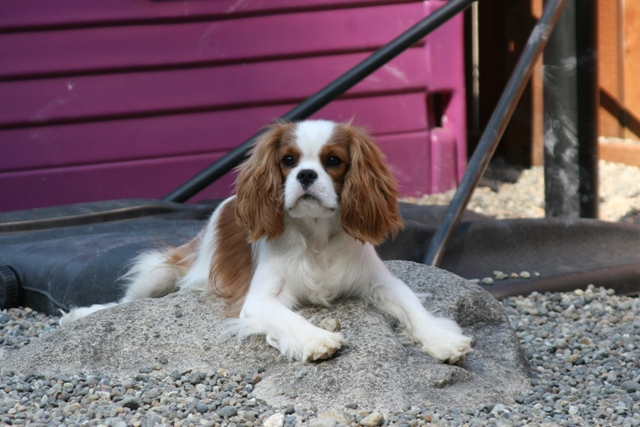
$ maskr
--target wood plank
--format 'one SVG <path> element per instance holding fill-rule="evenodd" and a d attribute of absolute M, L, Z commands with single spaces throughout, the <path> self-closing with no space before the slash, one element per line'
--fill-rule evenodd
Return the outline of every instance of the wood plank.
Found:
<path fill-rule="evenodd" d="M 257 17 L 242 19 L 177 24 L 133 25 L 41 32 L 0 34 L 0 58 L 5 58 L 0 64 L 0 79 L 22 78 L 62 74 L 79 74 L 153 68 L 165 68 L 178 66 L 263 60 L 281 57 L 309 56 L 330 53 L 374 50 L 400 34 L 423 17 L 422 4 L 415 3 L 359 9 L 349 9 Z"/>
<path fill-rule="evenodd" d="M 599 144 L 599 158 L 602 160 L 640 167 L 640 146 L 631 144 L 608 142 L 610 143 L 603 143 Z"/>
<path fill-rule="evenodd" d="M 637 75 L 640 69 L 640 2 L 631 0 L 624 2 L 624 70 L 625 106 L 626 111 L 624 125 L 625 125 L 624 138 L 640 139 L 640 80 Z"/>
<path fill-rule="evenodd" d="M 534 101 L 536 94 L 534 94 L 534 85 L 531 80 L 527 84 L 518 102 L 511 118 L 505 130 L 504 135 L 500 143 L 500 148 L 509 163 L 529 166 L 532 159 L 531 155 L 533 148 L 534 122 L 532 118 L 536 114 Z M 538 21 L 532 9 L 531 1 L 516 1 L 508 2 L 505 25 L 507 34 L 506 55 L 506 74 L 510 76 L 519 60 L 521 54 L 526 47 L 532 30 Z"/>
<path fill-rule="evenodd" d="M 194 0 L 176 1 L 128 0 L 100 0 L 89 3 L 85 0 L 67 0 L 54 2 L 47 0 L 31 0 L 27 1 L 0 1 L 0 31 L 24 31 L 28 29 L 57 27 L 98 26 L 137 22 L 168 20 L 174 21 L 200 19 L 225 19 L 232 17 L 268 14 L 272 13 L 335 8 L 358 7 L 383 4 L 405 3 L 409 0 L 306 0 L 302 3 L 298 0 L 225 0 L 203 1 Z"/>
<path fill-rule="evenodd" d="M 621 23 L 619 18 L 622 12 L 619 0 L 598 1 L 598 76 L 601 93 L 601 99 L 599 111 L 599 135 L 621 137 L 623 132 L 622 127 L 624 99 L 624 82 L 622 78 L 623 54 L 620 41 Z"/>
<path fill-rule="evenodd" d="M 9 173 L 0 173 L 0 211 L 7 211 L 93 201 L 126 198 L 160 198 L 202 169 L 220 157 L 224 153 L 209 153 L 190 156 L 123 162 Z M 428 191 L 428 177 L 429 149 L 427 144 L 428 132 L 417 132 L 409 134 L 383 136 L 378 138 L 378 143 L 388 155 L 391 169 L 398 179 L 401 190 L 405 195 L 418 196 Z M 233 174 L 229 174 L 195 197 L 191 202 L 209 198 L 224 197 L 232 193 Z"/>
<path fill-rule="evenodd" d="M 459 90 L 462 82 L 464 82 L 464 42 L 463 17 L 461 13 L 443 25 L 429 35 L 426 39 L 426 49 L 427 53 L 426 58 L 429 74 L 428 83 L 430 91 Z M 426 12 L 425 15 L 429 15 L 447 2 L 431 0 L 425 3 Z"/>
<path fill-rule="evenodd" d="M 8 211 L 92 201 L 139 197 L 160 198 L 171 190 L 220 157 L 222 153 L 200 155 L 166 159 L 157 159 L 51 169 L 0 174 L 0 211 Z M 233 180 L 233 176 L 226 176 L 202 193 L 201 197 L 216 197 L 230 192 Z"/>
<path fill-rule="evenodd" d="M 479 81 L 480 87 L 479 104 L 479 116 L 480 132 L 485 128 L 509 78 L 509 73 L 505 66 L 507 60 L 508 36 L 506 32 L 507 13 L 509 2 L 504 0 L 488 1 L 478 1 L 479 23 L 479 48 L 480 52 L 479 63 Z M 474 152 L 481 134 L 470 135 L 468 149 L 470 154 Z M 503 151 L 502 146 L 498 146 L 498 153 Z"/>
<path fill-rule="evenodd" d="M 544 75 L 543 60 L 541 56 L 534 66 L 533 73 L 531 79 L 532 113 L 532 123 L 530 162 L 531 166 L 543 165 L 544 161 L 544 100 L 543 96 L 544 82 Z M 531 9 L 532 14 L 537 20 L 541 17 L 543 10 L 543 0 L 532 0 Z"/>
<path fill-rule="evenodd" d="M 0 82 L 0 128 L 5 128 L 38 124 L 120 118 L 182 112 L 194 112 L 200 110 L 244 107 L 300 101 L 333 80 L 369 55 L 365 53 L 241 65 L 148 72 L 115 74 L 14 82 Z M 393 93 L 423 90 L 427 87 L 423 49 L 411 48 L 354 87 L 348 93 L 353 95 Z"/>
<path fill-rule="evenodd" d="M 77 165 L 82 165 L 203 153 L 230 149 L 240 144 L 274 119 L 294 107 L 293 104 L 264 107 L 163 116 L 124 120 L 94 122 L 32 128 L 23 128 L 0 131 L 0 142 L 4 155 L 0 167 L 0 171 L 6 172 Z M 338 100 L 330 104 L 312 117 L 346 121 L 353 117 L 356 124 L 367 126 L 374 135 L 421 131 L 427 128 L 425 95 L 420 93 Z"/>

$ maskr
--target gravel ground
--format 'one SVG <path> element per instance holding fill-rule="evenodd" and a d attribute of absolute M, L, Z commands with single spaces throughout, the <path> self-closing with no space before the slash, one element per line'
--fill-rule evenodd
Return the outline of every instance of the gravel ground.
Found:
<path fill-rule="evenodd" d="M 585 291 L 508 298 L 503 302 L 505 310 L 522 343 L 533 370 L 532 387 L 525 395 L 516 397 L 517 404 L 506 406 L 489 402 L 481 407 L 446 409 L 425 404 L 417 407 L 405 407 L 384 415 L 376 413 L 374 408 L 359 408 L 356 402 L 342 409 L 345 413 L 340 419 L 341 423 L 368 425 L 436 425 L 457 426 L 512 425 L 585 426 L 594 425 L 639 426 L 640 419 L 640 299 L 616 295 L 611 291 L 591 287 Z M 31 425 L 152 426 L 247 425 L 294 426 L 304 424 L 319 426 L 337 425 L 335 420 L 325 418 L 314 409 L 295 406 L 273 407 L 254 398 L 250 392 L 261 377 L 260 369 L 247 373 L 227 372 L 222 368 L 208 372 L 174 372 L 166 377 L 154 374 L 154 367 L 140 367 L 140 374 L 131 378 L 110 378 L 102 376 L 45 375 L 21 376 L 9 373 L 0 377 L 0 423 L 11 425 Z M 10 309 L 0 312 L 0 343 L 3 349 L 20 347 L 57 326 L 58 318 L 46 316 L 27 309 Z"/>
<path fill-rule="evenodd" d="M 206 426 L 211 425 L 242 426 L 263 425 L 274 426 L 397 425 L 480 426 L 489 425 L 606 426 L 640 426 L 640 300 L 592 287 L 568 293 L 533 294 L 526 297 L 513 297 L 503 301 L 505 311 L 521 341 L 532 367 L 532 388 L 524 395 L 516 397 L 516 404 L 506 406 L 489 401 L 481 407 L 448 409 L 435 407 L 426 402 L 422 406 L 398 408 L 391 413 L 381 414 L 370 408 L 359 407 L 356 401 L 340 409 L 343 415 L 329 418 L 312 408 L 295 406 L 273 407 L 251 395 L 253 387 L 261 378 L 261 368 L 248 372 L 227 372 L 222 366 L 207 372 L 174 372 L 166 377 L 156 374 L 153 366 L 140 367 L 140 374 L 130 378 L 112 378 L 86 375 L 24 376 L 6 373 L 0 377 L 0 425 L 43 425 L 135 426 Z M 543 213 L 541 188 L 542 172 L 537 168 L 521 171 L 511 168 L 493 167 L 484 182 L 491 186 L 479 189 L 471 205 L 474 210 L 498 217 L 542 217 Z M 640 192 L 630 184 L 640 183 L 640 170 L 620 165 L 601 163 L 602 218 L 613 220 L 632 219 L 640 207 Z M 7 349 L 21 348 L 35 338 L 58 327 L 58 317 L 44 315 L 27 308 L 0 310 L 0 358 Z M 419 202 L 446 202 L 448 194 L 424 197 Z"/>
<path fill-rule="evenodd" d="M 479 187 L 474 193 L 468 207 L 471 210 L 501 219 L 508 218 L 544 218 L 544 190 L 543 167 L 539 166 L 524 170 L 494 163 L 489 168 Z M 600 219 L 608 221 L 626 220 L 634 217 L 640 210 L 640 169 L 622 164 L 599 161 L 599 171 Z M 404 199 L 407 201 L 422 204 L 436 204 L 447 205 L 453 197 L 454 190 L 442 194 L 428 195 L 418 199 L 412 198 Z"/>

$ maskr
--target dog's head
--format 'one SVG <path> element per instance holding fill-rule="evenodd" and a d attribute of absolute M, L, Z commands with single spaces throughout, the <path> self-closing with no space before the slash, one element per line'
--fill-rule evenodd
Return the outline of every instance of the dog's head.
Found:
<path fill-rule="evenodd" d="M 322 120 L 311 120 L 297 123 L 279 123 L 270 127 L 257 141 L 248 160 L 241 165 L 236 183 L 237 187 L 237 204 L 236 215 L 239 223 L 248 229 L 250 242 L 263 238 L 272 239 L 284 233 L 284 220 L 286 215 L 295 218 L 323 218 L 340 215 L 342 226 L 346 233 L 363 242 L 377 244 L 383 241 L 389 233 L 395 234 L 403 224 L 397 205 L 398 192 L 396 183 L 384 162 L 384 156 L 370 136 L 363 130 L 348 123 L 339 124 Z"/>

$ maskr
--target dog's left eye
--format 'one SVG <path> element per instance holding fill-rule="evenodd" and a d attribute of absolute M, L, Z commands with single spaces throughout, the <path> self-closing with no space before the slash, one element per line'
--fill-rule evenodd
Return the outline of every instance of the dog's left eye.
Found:
<path fill-rule="evenodd" d="M 326 160 L 325 165 L 327 167 L 336 167 L 342 164 L 342 162 L 339 158 L 335 156 L 331 156 Z"/>
<path fill-rule="evenodd" d="M 282 158 L 282 164 L 286 167 L 291 167 L 295 166 L 296 162 L 295 158 L 292 156 L 289 155 Z"/>

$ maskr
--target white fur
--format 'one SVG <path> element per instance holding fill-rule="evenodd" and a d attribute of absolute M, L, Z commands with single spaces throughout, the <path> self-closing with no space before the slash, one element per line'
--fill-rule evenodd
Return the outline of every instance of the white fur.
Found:
<path fill-rule="evenodd" d="M 95 312 L 117 305 L 122 302 L 113 302 L 115 303 L 99 304 L 95 304 L 89 307 L 79 307 L 71 309 L 68 313 L 63 312 L 65 311 L 60 310 L 63 315 L 59 321 L 60 325 L 64 326 L 83 317 L 87 316 Z"/>
<path fill-rule="evenodd" d="M 323 330 L 313 325 L 294 311 L 299 306 L 307 303 L 327 306 L 336 299 L 347 296 L 358 296 L 397 318 L 426 352 L 439 360 L 454 363 L 463 359 L 470 350 L 470 339 L 462 334 L 460 327 L 452 320 L 433 316 L 423 306 L 419 299 L 407 286 L 388 271 L 370 243 L 362 243 L 345 233 L 340 222 L 339 196 L 334 191 L 331 179 L 320 164 L 318 153 L 333 131 L 334 123 L 323 121 L 307 121 L 297 125 L 296 142 L 302 154 L 298 164 L 291 172 L 285 184 L 285 230 L 283 235 L 269 241 L 263 239 L 253 244 L 252 252 L 255 271 L 239 317 L 229 323 L 230 330 L 240 338 L 257 334 L 265 335 L 267 342 L 291 359 L 309 361 L 329 358 L 346 343 L 342 334 Z M 226 249 L 215 245 L 216 239 L 215 232 L 218 215 L 214 213 L 203 232 L 196 261 L 186 274 L 166 266 L 161 252 L 146 253 L 139 257 L 127 275 L 131 282 L 123 302 L 145 297 L 161 296 L 177 288 L 205 289 L 213 251 Z M 297 171 L 310 168 L 318 173 L 318 179 L 306 190 L 315 196 L 317 200 L 301 198 L 305 193 L 296 179 Z M 61 320 L 65 323 L 106 307 L 94 306 L 89 308 L 76 309 Z"/>
<path fill-rule="evenodd" d="M 339 207 L 338 195 L 334 192 L 333 181 L 324 169 L 318 158 L 318 154 L 326 141 L 330 138 L 333 131 L 334 123 L 326 121 L 307 121 L 299 124 L 295 132 L 297 144 L 301 152 L 301 156 L 296 167 L 291 170 L 285 183 L 284 200 L 285 208 L 291 217 L 331 217 Z M 312 170 L 318 174 L 317 180 L 305 191 L 297 180 L 297 174 L 303 170 Z M 319 208 L 316 203 L 304 203 L 296 205 L 300 197 L 306 194 L 312 195 L 320 199 L 323 209 Z"/>
<path fill-rule="evenodd" d="M 216 249 L 215 225 L 218 221 L 219 215 L 221 208 L 236 196 L 232 196 L 221 203 L 211 217 L 206 227 L 201 233 L 195 263 L 183 277 L 178 282 L 178 287 L 193 290 L 206 291 L 209 289 L 208 279 L 210 270 L 210 264 Z"/>

